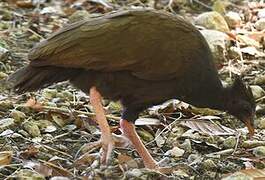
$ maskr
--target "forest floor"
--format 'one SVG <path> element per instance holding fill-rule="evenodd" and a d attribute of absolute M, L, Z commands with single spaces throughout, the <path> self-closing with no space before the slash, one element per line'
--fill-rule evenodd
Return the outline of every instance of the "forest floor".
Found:
<path fill-rule="evenodd" d="M 60 0 L 56 1 L 36 0 L 7 0 L 0 2 L 0 79 L 4 80 L 10 74 L 28 63 L 27 56 L 28 51 L 37 43 L 68 23 L 74 22 L 88 16 L 102 14 L 128 7 L 153 7 L 174 13 L 184 15 L 193 20 L 205 11 L 215 10 L 225 14 L 230 11 L 238 13 L 242 19 L 239 26 L 234 29 L 229 29 L 231 34 L 236 37 L 232 41 L 227 50 L 236 45 L 241 50 L 237 58 L 223 62 L 219 72 L 224 82 L 231 83 L 231 74 L 236 73 L 243 74 L 244 80 L 252 86 L 257 104 L 257 115 L 255 119 L 256 128 L 254 137 L 249 138 L 247 130 L 242 123 L 225 113 L 208 109 L 197 108 L 177 100 L 173 100 L 149 109 L 141 114 L 141 118 L 136 121 L 137 131 L 154 158 L 165 166 L 169 166 L 170 174 L 164 174 L 143 168 L 143 164 L 137 153 L 132 147 L 120 148 L 115 148 L 110 164 L 106 166 L 100 166 L 99 149 L 93 149 L 88 154 L 83 147 L 87 143 L 99 140 L 100 132 L 94 120 L 94 114 L 90 105 L 88 95 L 76 89 L 67 82 L 63 82 L 33 93 L 18 95 L 13 92 L 5 81 L 0 81 L 0 179 L 59 179 L 63 177 L 69 179 L 209 179 L 236 178 L 244 177 L 255 178 L 265 178 L 265 103 L 265 94 L 263 90 L 265 83 L 264 39 L 265 25 L 257 30 L 256 23 L 259 19 L 265 18 L 265 3 L 250 3 L 243 1 L 225 1 L 220 4 L 218 0 L 209 4 L 205 1 L 197 1 L 176 0 L 170 5 L 167 0 L 156 1 L 150 0 L 107 1 L 101 0 Z M 104 104 L 113 133 L 119 133 L 119 119 L 121 112 L 121 105 L 117 102 L 111 102 L 104 99 Z"/>

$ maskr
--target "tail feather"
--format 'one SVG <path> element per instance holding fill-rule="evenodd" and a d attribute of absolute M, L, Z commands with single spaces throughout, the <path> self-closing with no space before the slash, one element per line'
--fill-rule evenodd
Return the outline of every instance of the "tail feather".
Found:
<path fill-rule="evenodd" d="M 35 91 L 53 84 L 58 82 L 65 81 L 75 76 L 78 71 L 75 69 L 64 68 L 58 67 L 53 67 L 49 66 L 45 67 L 34 67 L 29 65 L 20 69 L 11 75 L 9 76 L 8 81 L 11 82 L 13 89 L 18 93 L 22 93 L 30 91 Z"/>

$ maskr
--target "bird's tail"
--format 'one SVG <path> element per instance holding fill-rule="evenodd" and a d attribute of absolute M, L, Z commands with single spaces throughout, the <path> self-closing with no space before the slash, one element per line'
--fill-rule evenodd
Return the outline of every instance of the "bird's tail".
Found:
<path fill-rule="evenodd" d="M 10 75 L 7 81 L 12 84 L 12 88 L 18 93 L 22 93 L 30 91 L 35 91 L 48 86 L 54 83 L 58 82 L 65 81 L 74 76 L 78 71 L 74 69 L 71 69 L 59 67 L 49 67 L 51 66 L 43 67 L 34 67 L 29 65 L 22 68 L 18 70 L 14 73 Z"/>

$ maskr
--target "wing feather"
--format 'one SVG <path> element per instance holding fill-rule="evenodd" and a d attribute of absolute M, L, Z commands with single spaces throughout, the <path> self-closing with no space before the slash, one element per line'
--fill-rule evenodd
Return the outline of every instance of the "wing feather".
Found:
<path fill-rule="evenodd" d="M 121 71 L 131 71 L 132 74 L 140 78 L 150 80 L 157 80 L 173 78 L 182 74 L 186 66 L 188 67 L 191 60 L 196 58 L 201 51 L 197 50 L 205 47 L 204 41 L 193 39 L 202 39 L 200 33 L 190 24 L 179 17 L 150 10 L 128 10 L 82 21 L 68 26 L 42 42 L 35 46 L 29 54 L 29 58 L 33 66 L 45 66 L 49 65 L 62 67 L 81 68 L 106 72 Z"/>

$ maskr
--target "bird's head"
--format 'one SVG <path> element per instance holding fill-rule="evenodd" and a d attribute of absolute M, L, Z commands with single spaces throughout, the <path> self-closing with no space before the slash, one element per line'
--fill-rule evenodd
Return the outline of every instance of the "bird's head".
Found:
<path fill-rule="evenodd" d="M 227 107 L 228 113 L 229 113 L 237 118 L 243 122 L 247 127 L 249 131 L 250 136 L 254 136 L 254 120 L 256 104 L 251 90 L 250 87 L 246 86 L 240 77 L 236 77 L 234 82 L 230 88 L 229 86 L 229 96 L 227 100 Z"/>

